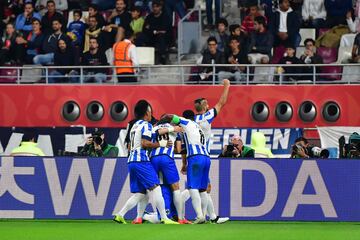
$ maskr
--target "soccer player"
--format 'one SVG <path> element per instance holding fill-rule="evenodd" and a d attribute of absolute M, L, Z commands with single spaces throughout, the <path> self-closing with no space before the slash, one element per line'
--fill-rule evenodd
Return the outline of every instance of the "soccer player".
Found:
<path fill-rule="evenodd" d="M 125 214 L 139 203 L 147 201 L 146 192 L 149 196 L 153 201 L 155 206 L 158 210 L 160 214 L 162 223 L 167 224 L 179 224 L 167 218 L 164 202 L 159 185 L 158 177 L 153 167 L 147 154 L 147 149 L 170 146 L 172 143 L 169 141 L 151 142 L 152 134 L 152 126 L 149 122 L 151 119 L 151 109 L 148 102 L 144 100 L 137 102 L 135 109 L 135 115 L 138 120 L 134 124 L 130 131 L 130 137 L 131 141 L 130 146 L 130 154 L 128 158 L 128 168 L 130 176 L 130 188 L 133 196 L 129 198 L 124 207 L 115 215 L 113 220 L 119 223 L 127 224 L 124 218 Z M 141 204 L 142 208 L 138 208 L 137 219 L 142 217 L 145 210 L 146 204 Z M 164 130 L 159 130 L 160 134 L 174 131 L 174 128 L 169 128 Z"/>
<path fill-rule="evenodd" d="M 184 118 L 173 115 L 167 115 L 162 118 L 161 121 L 168 122 L 181 126 L 184 130 L 184 137 L 187 153 L 187 183 L 193 206 L 197 216 L 193 224 L 198 224 L 205 223 L 205 217 L 204 213 L 206 211 L 208 199 L 208 195 L 206 191 L 209 177 L 210 162 L 210 158 L 206 148 L 205 136 L 201 128 L 194 120 L 195 115 L 193 111 L 188 110 L 183 113 Z"/>

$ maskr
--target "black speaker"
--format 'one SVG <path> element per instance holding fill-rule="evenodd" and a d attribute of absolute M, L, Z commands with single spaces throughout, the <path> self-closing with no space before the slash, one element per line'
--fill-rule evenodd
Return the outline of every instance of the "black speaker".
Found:
<path fill-rule="evenodd" d="M 277 104 L 275 111 L 276 118 L 281 122 L 286 122 L 290 121 L 293 115 L 293 111 L 292 107 L 288 102 L 282 101 Z"/>
<path fill-rule="evenodd" d="M 253 119 L 258 122 L 263 122 L 267 120 L 269 116 L 270 110 L 269 112 L 269 108 L 265 102 L 259 101 L 254 104 L 252 108 L 251 113 Z"/>
<path fill-rule="evenodd" d="M 325 120 L 329 122 L 335 122 L 339 119 L 341 112 L 339 105 L 336 102 L 330 101 L 324 104 L 322 112 L 322 115 Z"/>
<path fill-rule="evenodd" d="M 126 119 L 128 115 L 128 108 L 126 104 L 121 101 L 115 101 L 117 102 L 113 102 L 110 108 L 110 115 L 112 119 L 113 120 L 119 122 L 120 122 Z"/>
<path fill-rule="evenodd" d="M 87 116 L 89 120 L 94 121 L 99 121 L 103 118 L 104 114 L 104 110 L 103 106 L 100 102 L 96 101 L 93 101 L 89 103 L 87 107 Z"/>
<path fill-rule="evenodd" d="M 67 121 L 72 122 L 76 121 L 79 117 L 81 112 L 79 105 L 74 101 L 70 100 L 72 101 L 67 101 L 63 106 L 62 110 L 62 114 L 63 118 Z"/>
<path fill-rule="evenodd" d="M 315 106 L 313 102 L 309 101 L 305 101 L 300 105 L 299 112 L 299 116 L 302 121 L 307 122 L 311 122 L 316 118 L 317 112 L 316 106 Z"/>

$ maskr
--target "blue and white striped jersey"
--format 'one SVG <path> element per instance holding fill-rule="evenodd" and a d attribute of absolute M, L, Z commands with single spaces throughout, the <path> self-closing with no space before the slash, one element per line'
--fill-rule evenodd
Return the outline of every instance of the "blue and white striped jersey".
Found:
<path fill-rule="evenodd" d="M 167 123 L 166 124 L 162 124 L 154 127 L 152 131 L 152 141 L 154 142 L 158 142 L 163 139 L 167 140 L 171 140 L 173 142 L 173 146 L 169 147 L 159 147 L 155 149 L 152 149 L 151 153 L 150 151 L 150 158 L 156 156 L 163 155 L 167 155 L 171 157 L 172 158 L 174 158 L 174 149 L 175 143 L 179 138 L 178 139 L 178 134 L 174 132 L 161 135 L 158 134 L 157 130 L 164 128 L 169 128 L 171 125 Z"/>
<path fill-rule="evenodd" d="M 201 128 L 197 123 L 188 119 L 183 118 L 179 117 L 180 121 L 179 125 L 183 128 L 185 132 L 183 134 L 187 152 L 187 157 L 189 157 L 195 155 L 204 155 L 209 156 L 209 154 L 206 148 L 206 145 L 205 136 L 202 129 Z"/>
<path fill-rule="evenodd" d="M 128 163 L 133 162 L 137 162 L 150 161 L 150 160 L 147 154 L 147 150 L 141 147 L 141 140 L 144 139 L 151 141 L 152 137 L 152 125 L 148 122 L 144 120 L 138 120 L 137 123 L 136 121 L 130 131 L 130 153 L 128 159 Z"/>
<path fill-rule="evenodd" d="M 210 153 L 210 147 L 211 129 L 211 125 L 213 121 L 217 115 L 217 112 L 215 108 L 213 108 L 206 112 L 207 113 L 195 115 L 195 122 L 198 123 L 204 133 L 205 136 L 206 146 L 207 151 Z"/>

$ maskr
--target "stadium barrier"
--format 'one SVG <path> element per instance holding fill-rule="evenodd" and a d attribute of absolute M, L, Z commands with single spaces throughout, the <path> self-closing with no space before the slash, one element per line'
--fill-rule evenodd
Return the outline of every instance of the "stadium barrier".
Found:
<path fill-rule="evenodd" d="M 213 159 L 211 169 L 212 196 L 216 212 L 222 216 L 228 216 L 233 220 L 306 221 L 360 221 L 360 161 L 332 159 L 324 160 L 255 159 L 251 160 L 242 159 Z M 0 218 L 71 219 L 109 219 L 123 206 L 130 195 L 126 158 L 70 158 L 38 157 L 0 157 Z M 191 201 L 187 201 L 186 206 L 186 214 L 189 219 L 194 218 L 194 213 L 191 207 Z M 180 185 L 183 189 L 185 185 L 185 176 L 181 175 Z M 136 215 L 133 209 L 126 217 L 131 219 Z M 180 160 L 176 160 L 177 166 L 181 166 Z"/>

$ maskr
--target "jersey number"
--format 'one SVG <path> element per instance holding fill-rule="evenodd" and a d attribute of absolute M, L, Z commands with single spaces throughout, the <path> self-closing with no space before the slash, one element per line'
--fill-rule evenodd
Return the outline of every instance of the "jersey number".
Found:
<path fill-rule="evenodd" d="M 199 128 L 200 140 L 201 144 L 204 145 L 205 143 L 205 137 L 203 131 L 200 129 Z"/>
<path fill-rule="evenodd" d="M 168 142 L 169 138 L 169 134 L 168 133 L 164 133 L 166 134 L 160 135 L 157 136 L 157 140 L 158 142 L 162 140 L 167 140 Z"/>
<path fill-rule="evenodd" d="M 131 132 L 130 136 L 131 142 L 131 150 L 134 149 L 134 144 L 135 132 Z"/>

